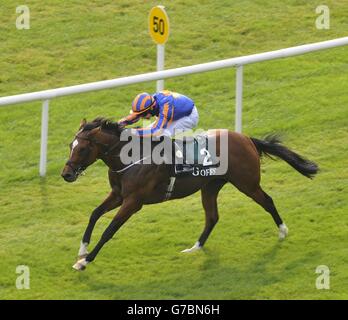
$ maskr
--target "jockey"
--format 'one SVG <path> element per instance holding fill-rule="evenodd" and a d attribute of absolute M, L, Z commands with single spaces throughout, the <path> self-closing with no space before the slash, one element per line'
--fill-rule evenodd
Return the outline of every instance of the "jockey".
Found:
<path fill-rule="evenodd" d="M 161 136 L 173 137 L 180 129 L 180 132 L 186 131 L 196 127 L 199 119 L 198 112 L 192 100 L 185 96 L 175 92 L 164 90 L 151 95 L 147 93 L 138 94 L 133 101 L 131 113 L 127 116 L 118 122 L 122 126 L 124 126 L 135 123 L 140 120 L 140 118 L 150 119 L 152 116 L 156 116 L 156 121 L 146 128 L 135 128 L 135 132 L 140 136 L 163 135 Z M 175 168 L 177 174 L 188 172 L 191 170 L 190 165 L 182 164 L 176 164 Z M 176 158 L 183 159 L 183 154 L 178 145 L 174 143 L 176 150 Z"/>
<path fill-rule="evenodd" d="M 157 120 L 148 127 L 144 128 L 136 128 L 136 133 L 141 136 L 158 135 L 165 135 L 170 137 L 174 137 L 176 129 L 181 131 L 181 132 L 192 129 L 197 125 L 199 117 L 198 112 L 193 101 L 189 98 L 181 94 L 165 90 L 151 95 L 147 93 L 138 94 L 133 101 L 131 113 L 117 123 L 123 126 L 132 124 L 138 121 L 142 118 L 149 119 L 154 115 Z"/>

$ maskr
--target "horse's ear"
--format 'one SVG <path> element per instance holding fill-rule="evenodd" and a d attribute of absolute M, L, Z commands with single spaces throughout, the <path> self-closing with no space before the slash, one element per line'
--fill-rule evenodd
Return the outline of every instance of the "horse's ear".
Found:
<path fill-rule="evenodd" d="M 100 127 L 96 127 L 98 128 L 95 128 L 89 131 L 88 136 L 89 137 L 94 135 L 99 132 L 100 132 Z"/>
<path fill-rule="evenodd" d="M 80 130 L 86 125 L 87 121 L 84 117 L 81 121 L 79 129 Z"/>

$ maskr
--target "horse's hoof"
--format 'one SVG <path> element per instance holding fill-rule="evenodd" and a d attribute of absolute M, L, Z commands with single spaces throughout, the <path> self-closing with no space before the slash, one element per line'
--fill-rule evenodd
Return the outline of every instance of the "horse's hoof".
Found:
<path fill-rule="evenodd" d="M 180 251 L 183 253 L 191 253 L 201 249 L 203 247 L 201 247 L 199 242 L 196 242 L 194 246 L 191 248 Z"/>
<path fill-rule="evenodd" d="M 82 271 L 86 269 L 86 266 L 88 263 L 89 262 L 84 258 L 79 260 L 73 265 L 73 269 L 77 270 L 78 271 Z"/>
<path fill-rule="evenodd" d="M 81 255 L 78 256 L 77 261 L 84 259 L 87 257 L 88 253 Z"/>
<path fill-rule="evenodd" d="M 286 225 L 285 224 L 281 224 L 279 227 L 279 238 L 280 240 L 284 240 L 288 234 L 288 229 Z"/>

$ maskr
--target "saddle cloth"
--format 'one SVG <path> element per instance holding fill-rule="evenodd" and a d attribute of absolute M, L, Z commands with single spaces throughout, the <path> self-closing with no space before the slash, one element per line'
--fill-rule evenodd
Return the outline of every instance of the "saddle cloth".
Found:
<path fill-rule="evenodd" d="M 201 175 L 212 175 L 215 171 L 209 169 L 219 167 L 219 161 L 216 154 L 216 141 L 214 137 L 210 137 L 205 133 L 193 137 L 189 136 L 173 140 L 174 164 L 174 172 L 175 176 L 184 174 Z"/>
<path fill-rule="evenodd" d="M 182 164 L 199 165 L 206 166 L 217 165 L 218 161 L 216 155 L 216 143 L 215 139 L 209 138 L 207 134 L 201 134 L 193 137 L 189 136 L 178 139 L 173 140 L 174 145 L 173 150 L 175 153 L 175 164 Z"/>

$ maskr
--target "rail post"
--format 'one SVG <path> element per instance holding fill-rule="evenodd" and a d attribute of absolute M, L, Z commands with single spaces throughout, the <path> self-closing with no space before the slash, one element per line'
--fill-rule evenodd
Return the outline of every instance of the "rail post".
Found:
<path fill-rule="evenodd" d="M 235 131 L 239 133 L 243 132 L 242 131 L 242 113 L 243 93 L 243 65 L 240 65 L 236 67 L 236 93 L 235 97 L 236 101 L 235 114 Z"/>
<path fill-rule="evenodd" d="M 48 131 L 49 110 L 49 100 L 44 100 L 42 105 L 42 109 L 41 130 L 41 142 L 40 161 L 40 165 L 39 172 L 41 177 L 43 177 L 46 175 L 47 159 L 47 151 Z"/>

